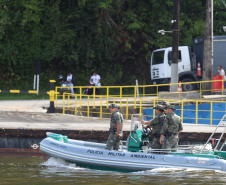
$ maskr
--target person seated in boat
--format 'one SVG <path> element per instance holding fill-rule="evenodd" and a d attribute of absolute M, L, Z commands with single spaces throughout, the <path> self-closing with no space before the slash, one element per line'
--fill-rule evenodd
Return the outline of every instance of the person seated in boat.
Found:
<path fill-rule="evenodd" d="M 119 112 L 120 106 L 119 106 L 115 104 L 112 104 L 109 106 L 111 114 L 110 127 L 109 131 L 110 135 L 109 135 L 105 149 L 110 150 L 113 148 L 113 150 L 118 150 L 121 142 L 121 139 L 123 135 L 122 129 L 123 125 L 123 115 Z"/>
<path fill-rule="evenodd" d="M 163 126 L 160 132 L 161 136 L 160 137 L 160 144 L 162 144 L 162 149 L 167 150 L 163 152 L 169 153 L 170 151 L 175 152 L 178 147 L 179 136 L 178 136 L 179 134 L 183 129 L 180 116 L 176 115 L 174 111 L 175 110 L 176 110 L 173 105 L 169 105 L 165 107 L 166 111 L 166 115 Z M 164 140 L 163 141 L 163 136 L 165 136 Z"/>
<path fill-rule="evenodd" d="M 153 141 L 152 142 L 151 148 L 154 149 L 160 149 L 162 148 L 162 144 L 159 142 L 160 136 L 160 132 L 162 128 L 165 117 L 164 111 L 164 107 L 161 105 L 157 105 L 152 109 L 156 109 L 156 113 L 158 116 L 151 120 L 147 121 L 142 120 L 141 123 L 144 124 L 144 128 L 148 127 L 152 128 Z"/>

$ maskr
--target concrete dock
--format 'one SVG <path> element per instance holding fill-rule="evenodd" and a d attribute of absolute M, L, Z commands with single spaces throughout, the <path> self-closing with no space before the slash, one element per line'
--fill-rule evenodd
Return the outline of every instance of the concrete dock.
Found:
<path fill-rule="evenodd" d="M 102 119 L 95 117 L 76 116 L 67 114 L 53 113 L 46 113 L 48 109 L 46 109 L 49 105 L 49 100 L 0 100 L 0 129 L 24 129 L 47 130 L 62 130 L 85 131 L 108 131 L 109 127 L 110 119 L 108 118 L 102 118 Z M 212 133 L 216 126 L 207 125 L 191 124 L 183 124 L 184 130 L 183 132 L 190 133 Z M 124 120 L 124 124 L 123 129 L 125 131 L 130 131 L 130 120 Z M 223 128 L 218 130 L 221 132 Z M 60 104 L 59 99 L 57 104 Z"/>
<path fill-rule="evenodd" d="M 49 106 L 49 100 L 0 100 L 0 153 L 6 150 L 8 151 L 13 148 L 22 148 L 33 149 L 31 148 L 33 144 L 38 144 L 42 139 L 46 137 L 46 132 L 52 132 L 66 135 L 72 139 L 88 140 L 91 141 L 106 142 L 109 132 L 108 134 L 110 119 L 108 118 L 103 118 L 79 116 L 57 113 L 46 113 Z M 203 143 L 207 141 L 216 126 L 183 123 L 184 130 L 180 135 L 180 140 L 181 144 L 192 144 Z M 126 140 L 129 134 L 131 121 L 129 120 L 124 120 L 123 129 L 124 133 L 123 140 Z M 220 133 L 218 132 L 222 132 L 223 128 L 222 126 L 214 136 L 219 139 Z M 59 105 L 62 102 L 58 101 Z M 226 139 L 224 136 L 222 140 Z"/>

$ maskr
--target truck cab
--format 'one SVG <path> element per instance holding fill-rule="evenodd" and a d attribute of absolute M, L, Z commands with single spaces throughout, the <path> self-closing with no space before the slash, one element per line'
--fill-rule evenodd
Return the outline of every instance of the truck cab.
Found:
<path fill-rule="evenodd" d="M 152 84 L 169 84 L 171 80 L 171 72 L 172 52 L 172 47 L 166 47 L 168 48 L 164 48 L 158 49 L 153 51 L 151 59 L 151 63 L 150 67 Z M 196 69 L 196 62 L 190 51 L 190 48 L 187 46 L 181 46 L 177 49 L 179 49 L 178 71 L 178 75 L 179 81 L 184 82 L 188 82 L 197 81 L 197 77 L 195 75 L 194 69 Z M 190 91 L 196 88 L 191 84 L 184 84 L 186 85 L 182 85 L 183 92 L 184 91 Z"/>

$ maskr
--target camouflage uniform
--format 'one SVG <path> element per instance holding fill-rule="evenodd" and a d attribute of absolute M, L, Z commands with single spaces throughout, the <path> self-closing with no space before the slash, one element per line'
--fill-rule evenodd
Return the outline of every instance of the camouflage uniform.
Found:
<path fill-rule="evenodd" d="M 122 133 L 123 122 L 123 118 L 122 114 L 118 111 L 117 111 L 113 113 L 111 117 L 110 126 L 110 131 L 109 129 L 110 134 L 107 141 L 107 145 L 106 145 L 105 149 L 111 150 L 112 146 L 114 151 L 119 149 L 119 147 L 121 141 L 121 137 L 119 138 L 116 133 L 117 131 L 117 124 L 120 123 L 121 123 L 122 126 L 121 127 L 120 135 L 122 136 L 123 132 Z"/>
<path fill-rule="evenodd" d="M 163 101 L 159 104 L 162 105 L 169 106 L 169 103 L 165 101 Z"/>
<path fill-rule="evenodd" d="M 170 112 L 170 113 L 166 115 L 164 122 L 164 124 L 160 132 L 160 134 L 164 135 L 165 137 L 162 147 L 162 149 L 166 149 L 170 150 L 172 148 L 176 148 L 178 147 L 178 143 L 179 139 L 178 134 L 179 131 L 183 130 L 182 123 L 181 125 L 181 120 L 180 116 L 176 115 L 174 112 Z M 176 150 L 172 150 L 170 151 L 174 151 Z"/>
<path fill-rule="evenodd" d="M 169 102 L 163 101 L 159 104 L 163 106 L 169 106 L 171 104 L 167 103 Z M 163 112 L 166 114 L 166 111 Z"/>
<path fill-rule="evenodd" d="M 162 147 L 162 143 L 161 145 L 159 141 L 160 137 L 160 132 L 162 128 L 164 122 L 165 116 L 165 115 L 163 112 L 159 114 L 158 117 L 154 118 L 150 123 L 150 125 L 152 128 L 152 133 L 154 136 L 152 143 L 152 147 L 150 148 L 155 149 L 161 149 Z"/>

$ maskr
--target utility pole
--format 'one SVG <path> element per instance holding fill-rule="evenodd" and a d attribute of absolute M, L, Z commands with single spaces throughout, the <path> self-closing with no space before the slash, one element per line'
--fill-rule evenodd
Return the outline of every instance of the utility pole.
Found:
<path fill-rule="evenodd" d="M 213 74 L 213 0 L 206 0 L 206 14 L 205 27 L 204 44 L 203 63 L 203 80 L 206 81 L 212 80 Z M 212 87 L 212 83 L 208 82 L 210 83 L 203 83 L 202 88 L 204 90 L 203 94 L 210 94 L 211 92 Z"/>
<path fill-rule="evenodd" d="M 173 25 L 173 33 L 172 50 L 172 56 L 171 73 L 171 83 L 178 83 L 178 63 L 179 53 L 178 49 L 179 43 L 179 14 L 180 4 L 179 0 L 174 0 L 173 9 L 173 20 L 171 21 Z M 177 92 L 178 85 L 172 85 L 171 88 L 171 92 Z"/>

